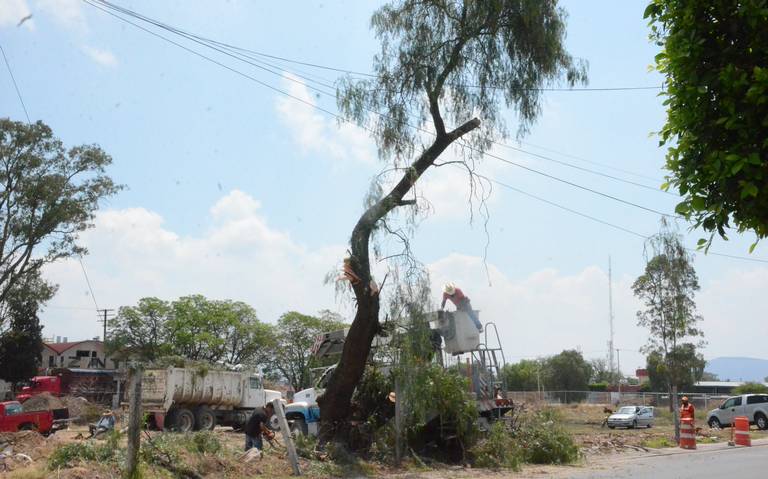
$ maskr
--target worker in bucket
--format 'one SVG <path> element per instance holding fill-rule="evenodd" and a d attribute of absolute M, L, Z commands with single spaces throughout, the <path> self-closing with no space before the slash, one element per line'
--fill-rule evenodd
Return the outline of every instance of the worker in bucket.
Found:
<path fill-rule="evenodd" d="M 695 409 L 692 403 L 689 402 L 689 398 L 687 396 L 683 396 L 681 399 L 680 414 L 680 418 L 683 419 L 689 418 L 693 420 L 694 419 Z"/>
<path fill-rule="evenodd" d="M 444 310 L 447 299 L 449 300 L 454 304 L 457 310 L 465 312 L 472 320 L 479 331 L 483 331 L 482 325 L 479 320 L 475 312 L 472 308 L 470 300 L 454 283 L 450 282 L 444 284 L 442 301 L 440 310 Z"/>
<path fill-rule="evenodd" d="M 266 436 L 269 441 L 274 437 L 274 434 L 267 426 L 271 417 L 274 413 L 274 407 L 272 403 L 267 403 L 264 408 L 255 408 L 244 428 L 245 436 L 245 451 L 255 448 L 262 452 L 263 444 L 262 435 Z"/>

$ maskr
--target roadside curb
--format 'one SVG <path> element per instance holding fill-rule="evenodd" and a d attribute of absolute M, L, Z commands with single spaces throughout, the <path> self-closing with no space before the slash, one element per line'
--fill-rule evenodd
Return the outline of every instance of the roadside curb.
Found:
<path fill-rule="evenodd" d="M 608 463 L 627 462 L 649 458 L 656 457 L 697 454 L 710 453 L 718 453 L 730 451 L 750 449 L 749 447 L 729 446 L 725 443 L 715 443 L 713 444 L 700 444 L 696 450 L 689 450 L 678 448 L 670 448 L 666 451 L 663 449 L 653 449 L 649 448 L 649 453 L 641 453 L 637 455 L 626 456 L 619 458 L 615 457 L 611 460 L 607 458 L 604 460 L 593 461 L 595 465 Z M 752 441 L 752 447 L 768 447 L 768 439 L 760 439 Z"/>

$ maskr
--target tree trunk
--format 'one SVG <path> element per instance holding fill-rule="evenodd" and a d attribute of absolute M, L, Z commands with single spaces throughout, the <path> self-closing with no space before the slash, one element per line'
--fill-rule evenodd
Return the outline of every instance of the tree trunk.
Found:
<path fill-rule="evenodd" d="M 677 385 L 673 384 L 671 387 L 672 395 L 671 393 L 670 400 L 673 405 L 673 415 L 675 435 L 675 442 L 679 445 L 680 437 L 680 423 L 679 404 L 677 396 Z"/>
<path fill-rule="evenodd" d="M 357 304 L 357 310 L 344 343 L 341 358 L 330 379 L 324 394 L 317 400 L 321 410 L 320 443 L 331 441 L 346 443 L 347 425 L 352 395 L 363 374 L 370 353 L 372 341 L 379 329 L 379 316 L 380 300 L 378 288 L 372 281 L 369 257 L 369 245 L 371 233 L 378 222 L 394 209 L 399 206 L 414 204 L 415 200 L 402 200 L 421 176 L 450 144 L 481 125 L 476 117 L 448 133 L 438 134 L 432 145 L 421 154 L 389 193 L 367 209 L 359 219 L 351 235 L 351 249 L 350 266 L 359 280 L 352 284 Z"/>

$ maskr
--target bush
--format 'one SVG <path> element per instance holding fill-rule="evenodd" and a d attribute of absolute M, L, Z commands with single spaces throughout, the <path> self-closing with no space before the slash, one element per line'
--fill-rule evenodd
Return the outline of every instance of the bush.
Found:
<path fill-rule="evenodd" d="M 763 384 L 755 382 L 747 382 L 733 389 L 733 394 L 736 395 L 756 393 L 768 393 L 768 387 Z"/>
<path fill-rule="evenodd" d="M 222 445 L 218 438 L 210 431 L 199 431 L 192 434 L 189 441 L 186 445 L 187 450 L 194 453 L 207 454 L 205 453 L 216 454 L 221 451 Z"/>
<path fill-rule="evenodd" d="M 602 383 L 597 383 L 589 384 L 588 387 L 589 390 L 592 391 L 602 392 L 607 390 L 608 386 L 608 384 L 604 382 L 600 382 Z"/>
<path fill-rule="evenodd" d="M 503 422 L 497 421 L 492 427 L 488 436 L 482 440 L 470 450 L 471 455 L 473 459 L 474 466 L 479 467 L 495 469 L 508 468 L 508 469 L 519 470 L 523 457 L 523 453 L 520 448 L 514 441 L 509 431 Z"/>
<path fill-rule="evenodd" d="M 48 465 L 49 469 L 54 470 L 61 468 L 70 468 L 82 462 L 113 462 L 117 457 L 118 450 L 109 440 L 105 443 L 95 444 L 92 442 L 81 442 L 69 443 L 62 446 L 55 450 L 48 460 Z"/>
<path fill-rule="evenodd" d="M 572 463 L 578 460 L 580 456 L 579 448 L 574 442 L 569 433 L 560 426 L 562 421 L 555 410 L 544 410 L 522 418 L 518 427 L 514 432 L 514 438 L 522 452 L 524 462 L 538 464 L 565 464 Z"/>

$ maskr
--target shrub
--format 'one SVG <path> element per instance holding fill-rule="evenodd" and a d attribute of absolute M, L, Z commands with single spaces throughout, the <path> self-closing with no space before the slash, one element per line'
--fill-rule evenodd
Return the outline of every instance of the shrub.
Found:
<path fill-rule="evenodd" d="M 574 442 L 569 433 L 560 426 L 561 420 L 555 410 L 544 410 L 532 414 L 521 419 L 519 426 L 514 432 L 514 437 L 523 454 L 523 458 L 525 462 L 536 464 L 567 464 L 577 461 L 580 456 L 579 448 Z"/>
<path fill-rule="evenodd" d="M 492 427 L 488 436 L 473 447 L 470 451 L 475 466 L 479 467 L 495 469 L 506 468 L 515 470 L 519 470 L 523 457 L 523 453 L 520 448 L 514 441 L 509 431 L 503 422 L 497 421 Z"/>
<path fill-rule="evenodd" d="M 768 393 L 768 386 L 760 383 L 754 382 L 747 382 L 733 389 L 733 394 L 736 395 L 756 393 Z"/>
<path fill-rule="evenodd" d="M 595 391 L 599 392 L 606 391 L 608 387 L 608 384 L 604 382 L 589 384 L 587 388 L 591 391 Z"/>
<path fill-rule="evenodd" d="M 222 445 L 218 438 L 210 431 L 201 431 L 193 433 L 186 447 L 189 451 L 202 454 L 215 454 L 221 451 Z"/>
<path fill-rule="evenodd" d="M 48 463 L 49 468 L 53 470 L 61 468 L 70 468 L 81 462 L 111 462 L 115 460 L 118 450 L 110 445 L 109 440 L 107 443 L 95 444 L 92 442 L 78 442 L 66 444 L 56 449 L 50 457 Z"/>

